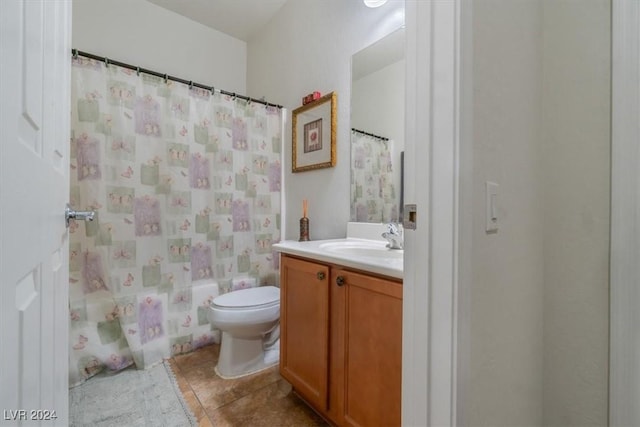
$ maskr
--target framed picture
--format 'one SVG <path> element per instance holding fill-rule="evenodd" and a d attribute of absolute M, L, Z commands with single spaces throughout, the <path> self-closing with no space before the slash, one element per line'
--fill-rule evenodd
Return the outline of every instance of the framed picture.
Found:
<path fill-rule="evenodd" d="M 337 105 L 337 96 L 334 91 L 318 99 L 294 110 L 293 109 L 292 126 L 292 173 L 336 166 L 336 139 Z"/>

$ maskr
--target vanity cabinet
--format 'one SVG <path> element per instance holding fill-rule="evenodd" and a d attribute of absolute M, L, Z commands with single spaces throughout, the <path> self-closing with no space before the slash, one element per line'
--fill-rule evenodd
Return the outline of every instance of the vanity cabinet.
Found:
<path fill-rule="evenodd" d="M 339 426 L 400 426 L 401 388 L 402 286 L 401 280 L 371 275 L 339 266 L 283 254 L 281 265 L 281 374 L 306 401 L 330 421 Z"/>

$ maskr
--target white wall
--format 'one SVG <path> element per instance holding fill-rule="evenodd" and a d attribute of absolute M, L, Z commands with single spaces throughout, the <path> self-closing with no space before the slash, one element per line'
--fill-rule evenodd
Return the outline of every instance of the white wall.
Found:
<path fill-rule="evenodd" d="M 472 266 L 470 387 L 468 419 L 472 425 L 530 425 L 563 426 L 607 425 L 609 208 L 610 162 L 610 4 L 608 0 L 485 0 L 473 3 L 474 167 L 474 210 Z M 501 184 L 498 197 L 500 229 L 496 235 L 484 233 L 484 183 L 488 179 Z"/>
<path fill-rule="evenodd" d="M 73 0 L 72 47 L 84 51 L 127 63 L 229 91 L 244 94 L 246 90 L 246 61 L 247 47 L 245 42 L 209 28 L 144 0 Z"/>
<path fill-rule="evenodd" d="M 545 295 L 544 312 L 544 409 L 543 426 L 563 426 L 608 425 L 608 335 L 610 164 L 610 82 L 611 0 L 543 0 L 543 64 L 543 178 Z"/>
<path fill-rule="evenodd" d="M 473 154 L 474 176 L 471 314 L 471 345 L 468 419 L 471 425 L 518 426 L 542 424 L 543 331 L 543 238 L 540 147 L 541 103 L 541 36 L 542 20 L 540 0 L 484 0 L 473 4 L 473 70 L 474 99 Z M 484 185 L 487 180 L 500 184 L 498 198 L 499 231 L 495 234 L 485 234 L 485 214 Z"/>
<path fill-rule="evenodd" d="M 249 95 L 257 98 L 264 96 L 271 101 L 284 105 L 291 111 L 301 105 L 301 97 L 317 89 L 324 94 L 335 91 L 338 99 L 337 142 L 337 165 L 333 168 L 292 174 L 291 169 L 291 133 L 290 124 L 286 127 L 284 158 L 285 187 L 286 201 L 285 239 L 298 239 L 302 199 L 309 199 L 310 234 L 312 239 L 345 237 L 346 233 L 346 224 L 349 219 L 350 163 L 350 109 L 351 55 L 401 26 L 403 22 L 404 0 L 392 0 L 382 7 L 369 10 L 361 1 L 327 0 L 296 0 L 287 2 L 265 29 L 248 42 L 248 63 L 247 86 Z"/>

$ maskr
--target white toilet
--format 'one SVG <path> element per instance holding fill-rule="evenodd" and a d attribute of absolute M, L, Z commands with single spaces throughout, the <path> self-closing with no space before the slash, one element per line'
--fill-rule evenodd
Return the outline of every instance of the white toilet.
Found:
<path fill-rule="evenodd" d="M 280 292 L 279 288 L 272 286 L 262 286 L 229 292 L 213 299 L 209 312 L 209 319 L 213 327 L 221 330 L 222 334 L 219 359 L 215 370 L 220 377 L 228 379 L 240 377 L 265 369 L 279 362 L 279 332 Z"/>

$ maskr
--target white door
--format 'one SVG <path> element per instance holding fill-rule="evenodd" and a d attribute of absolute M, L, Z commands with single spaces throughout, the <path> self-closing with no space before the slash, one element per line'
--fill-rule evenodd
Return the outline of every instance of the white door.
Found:
<path fill-rule="evenodd" d="M 68 425 L 68 235 L 65 227 L 64 210 L 69 194 L 68 170 L 69 166 L 70 23 L 71 0 L 0 0 L 0 300 L 0 425 Z"/>

